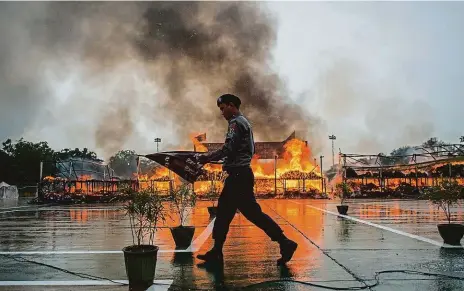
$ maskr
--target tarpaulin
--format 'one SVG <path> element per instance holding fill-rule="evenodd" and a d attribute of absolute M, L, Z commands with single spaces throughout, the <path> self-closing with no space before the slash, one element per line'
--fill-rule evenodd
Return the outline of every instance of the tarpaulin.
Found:
<path fill-rule="evenodd" d="M 151 154 L 145 155 L 146 158 L 150 159 L 174 172 L 185 180 L 191 183 L 195 182 L 201 175 L 205 174 L 205 170 L 203 169 L 203 165 L 197 162 L 195 155 L 200 153 L 199 152 L 187 151 L 172 151 L 168 152 L 162 152 Z"/>

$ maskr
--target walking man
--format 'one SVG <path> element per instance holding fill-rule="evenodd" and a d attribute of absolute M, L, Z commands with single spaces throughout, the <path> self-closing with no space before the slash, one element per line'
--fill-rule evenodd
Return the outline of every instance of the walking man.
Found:
<path fill-rule="evenodd" d="M 217 104 L 223 116 L 227 120 L 229 125 L 224 145 L 216 151 L 197 155 L 198 163 L 203 164 L 224 159 L 223 170 L 228 173 L 222 192 L 218 200 L 218 208 L 215 222 L 212 233 L 214 241 L 214 247 L 208 252 L 196 257 L 209 263 L 223 263 L 223 246 L 232 220 L 237 209 L 251 222 L 264 231 L 272 240 L 279 243 L 281 257 L 277 261 L 278 265 L 285 264 L 291 259 L 297 247 L 297 243 L 287 238 L 278 224 L 263 212 L 254 195 L 254 175 L 250 166 L 251 160 L 255 150 L 252 128 L 249 122 L 240 112 L 241 101 L 236 95 L 226 94 L 218 97 Z"/>

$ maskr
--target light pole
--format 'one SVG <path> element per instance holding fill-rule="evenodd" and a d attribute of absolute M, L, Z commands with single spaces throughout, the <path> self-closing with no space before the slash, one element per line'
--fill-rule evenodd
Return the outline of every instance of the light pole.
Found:
<path fill-rule="evenodd" d="M 274 180 L 275 188 L 274 186 L 275 190 L 275 195 L 277 195 L 277 163 L 278 155 L 275 155 L 274 160 L 274 175 L 275 175 Z"/>
<path fill-rule="evenodd" d="M 161 142 L 161 138 L 155 138 L 154 141 L 157 145 L 157 152 L 159 152 L 159 143 Z"/>
<path fill-rule="evenodd" d="M 332 153 L 333 167 L 334 165 L 334 140 L 336 140 L 336 136 L 332 134 L 332 135 L 329 136 L 329 139 L 332 140 Z"/>
<path fill-rule="evenodd" d="M 321 187 L 322 193 L 326 193 L 324 191 L 324 182 L 323 171 L 322 160 L 324 156 L 322 154 L 320 157 L 320 163 L 321 179 Z"/>

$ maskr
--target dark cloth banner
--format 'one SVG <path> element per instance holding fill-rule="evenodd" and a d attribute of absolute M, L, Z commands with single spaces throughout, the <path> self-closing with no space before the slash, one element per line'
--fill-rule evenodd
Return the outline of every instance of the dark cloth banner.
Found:
<path fill-rule="evenodd" d="M 203 165 L 198 163 L 195 156 L 199 152 L 187 151 L 171 151 L 169 152 L 162 152 L 151 154 L 145 155 L 145 157 L 167 168 L 175 173 L 185 180 L 191 183 L 195 182 L 201 175 L 205 174 L 205 170 L 203 169 Z"/>

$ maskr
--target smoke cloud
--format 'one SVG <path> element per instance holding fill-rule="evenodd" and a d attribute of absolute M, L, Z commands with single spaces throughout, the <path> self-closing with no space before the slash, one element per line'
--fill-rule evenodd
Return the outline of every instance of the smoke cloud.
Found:
<path fill-rule="evenodd" d="M 321 108 L 325 117 L 341 131 L 337 136 L 337 143 L 343 145 L 342 152 L 349 153 L 362 153 L 377 154 L 381 152 L 388 154 L 396 147 L 405 146 L 415 146 L 434 136 L 436 129 L 434 125 L 434 112 L 431 106 L 423 100 L 409 98 L 415 94 L 419 94 L 411 90 L 405 85 L 396 80 L 390 81 L 386 84 L 384 79 L 377 80 L 372 77 L 374 71 L 365 67 L 362 62 L 347 58 L 332 57 L 332 63 L 326 70 L 322 71 L 314 87 L 322 97 Z M 357 129 L 353 135 L 353 128 Z M 355 134 L 356 138 L 351 137 Z"/>
<path fill-rule="evenodd" d="M 216 105 L 216 98 L 223 93 L 237 94 L 242 100 L 242 110 L 254 125 L 256 140 L 284 140 L 294 129 L 304 138 L 310 139 L 318 122 L 298 105 L 292 102 L 285 84 L 271 67 L 273 49 L 276 43 L 276 21 L 260 3 L 213 2 L 146 2 L 8 3 L 0 3 L 0 59 L 1 115 L 0 138 L 24 134 L 37 138 L 56 136 L 52 143 L 73 147 L 84 146 L 93 147 L 106 158 L 121 149 L 128 148 L 149 152 L 155 148 L 152 140 L 154 136 L 163 136 L 163 147 L 190 146 L 189 134 L 193 132 L 207 132 L 209 140 L 222 141 L 227 124 L 220 115 Z"/>

